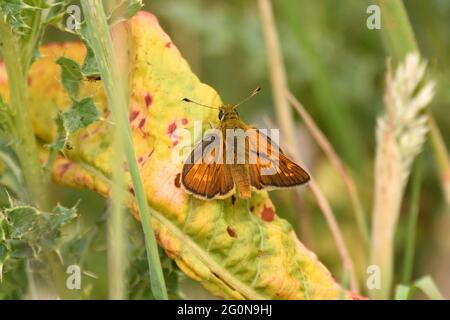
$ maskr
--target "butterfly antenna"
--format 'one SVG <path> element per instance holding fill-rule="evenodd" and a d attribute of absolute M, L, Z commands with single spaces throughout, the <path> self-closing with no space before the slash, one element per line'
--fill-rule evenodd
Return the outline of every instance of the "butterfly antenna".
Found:
<path fill-rule="evenodd" d="M 258 87 L 254 89 L 251 94 L 240 102 L 238 104 L 234 105 L 234 109 L 235 108 L 244 103 L 248 100 L 254 96 L 258 93 L 260 92 L 261 88 L 262 87 Z"/>
<path fill-rule="evenodd" d="M 219 109 L 216 107 L 210 106 L 199 103 L 191 100 L 187 98 L 183 98 L 182 101 L 195 104 L 200 106 L 212 109 Z"/>

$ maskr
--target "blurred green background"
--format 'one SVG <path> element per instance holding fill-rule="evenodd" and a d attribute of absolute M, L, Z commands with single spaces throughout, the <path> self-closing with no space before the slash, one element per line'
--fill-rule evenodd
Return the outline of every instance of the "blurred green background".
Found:
<path fill-rule="evenodd" d="M 369 30 L 366 26 L 367 15 L 366 10 L 371 1 L 335 0 L 278 0 L 272 1 L 290 87 L 326 135 L 346 164 L 356 182 L 369 222 L 372 205 L 376 116 L 383 111 L 383 92 L 386 55 L 380 30 Z M 215 88 L 225 102 L 233 103 L 239 101 L 259 84 L 263 91 L 239 110 L 243 121 L 260 126 L 266 126 L 265 117 L 276 123 L 265 46 L 257 2 L 240 0 L 152 0 L 146 1 L 143 9 L 155 14 L 163 27 L 201 80 Z M 414 277 L 430 274 L 446 297 L 450 299 L 450 242 L 448 238 L 450 227 L 450 213 L 444 202 L 429 143 L 424 148 L 424 177 L 421 197 Z M 436 95 L 431 107 L 446 142 L 450 141 L 450 0 L 405 0 L 405 4 L 422 54 L 429 62 L 430 75 L 437 81 Z M 104 221 L 108 205 L 106 201 L 89 191 L 72 190 L 55 187 L 54 192 L 64 205 L 72 206 L 80 199 L 81 220 L 78 224 L 82 248 L 86 248 L 83 258 L 84 268 L 90 272 L 84 277 L 82 298 L 107 298 L 106 258 L 105 229 Z M 360 241 L 350 203 L 341 179 L 324 156 L 293 111 L 295 118 L 298 147 L 308 169 L 320 184 L 334 209 L 361 280 L 365 284 L 365 267 L 363 259 L 367 252 Z M 332 237 L 315 200 L 308 189 L 304 188 L 303 198 L 294 200 L 289 192 L 277 191 L 271 193 L 279 214 L 293 224 L 300 238 L 339 279 L 341 275 L 341 263 Z M 131 298 L 149 298 L 149 290 L 144 247 L 140 235 L 140 228 L 130 216 L 129 223 L 131 265 L 129 269 Z M 212 298 L 202 288 L 181 276 L 180 286 L 184 298 Z M 405 214 L 409 208 L 408 187 L 399 223 L 397 255 L 400 262 L 402 257 Z M 67 35 L 53 29 L 46 34 L 45 42 L 69 40 Z M 168 261 L 163 263 L 173 283 L 169 286 L 176 292 L 176 267 Z"/>

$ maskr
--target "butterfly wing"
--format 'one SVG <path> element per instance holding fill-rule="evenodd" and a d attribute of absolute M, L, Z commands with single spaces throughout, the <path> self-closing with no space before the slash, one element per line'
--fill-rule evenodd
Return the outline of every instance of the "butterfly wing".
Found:
<path fill-rule="evenodd" d="M 252 129 L 256 131 L 256 134 L 250 136 L 249 143 L 249 157 L 253 156 L 257 159 L 249 164 L 250 180 L 252 187 L 258 190 L 265 188 L 265 187 L 274 188 L 293 187 L 308 182 L 310 178 L 308 173 L 298 165 L 286 157 L 282 150 L 258 129 Z"/>
<path fill-rule="evenodd" d="M 183 186 L 186 191 L 200 198 L 209 199 L 217 198 L 219 199 L 228 197 L 235 192 L 235 186 L 229 169 L 223 161 L 214 161 L 215 153 L 210 147 L 211 152 L 207 152 L 208 148 L 215 141 L 225 147 L 222 141 L 216 141 L 220 137 L 211 138 L 211 136 L 206 136 L 194 149 L 191 153 L 183 166 L 181 181 Z M 222 148 L 218 157 L 223 157 L 223 150 Z"/>

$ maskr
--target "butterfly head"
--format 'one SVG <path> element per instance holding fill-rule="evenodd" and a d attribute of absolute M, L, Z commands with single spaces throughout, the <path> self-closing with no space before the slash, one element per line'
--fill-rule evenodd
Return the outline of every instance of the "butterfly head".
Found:
<path fill-rule="evenodd" d="M 219 108 L 218 119 L 221 121 L 223 121 L 231 119 L 238 119 L 239 117 L 239 115 L 235 107 L 237 106 L 229 104 L 224 104 Z"/>

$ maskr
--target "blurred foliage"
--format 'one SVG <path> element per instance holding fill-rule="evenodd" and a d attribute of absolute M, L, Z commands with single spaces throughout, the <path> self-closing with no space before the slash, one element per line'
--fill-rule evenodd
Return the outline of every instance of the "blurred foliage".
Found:
<path fill-rule="evenodd" d="M 133 220 L 130 232 L 130 243 L 128 249 L 130 265 L 128 275 L 129 279 L 128 288 L 128 299 L 153 299 L 153 297 L 149 281 L 149 271 L 146 251 L 143 240 L 139 231 L 141 227 L 138 222 Z M 181 271 L 177 268 L 175 263 L 170 259 L 160 250 L 161 262 L 168 292 L 169 299 L 181 299 L 182 297 L 179 286 L 179 280 L 184 277 Z"/>
<path fill-rule="evenodd" d="M 31 206 L 15 205 L 0 211 L 0 299 L 10 299 L 31 298 L 29 288 L 29 280 L 49 282 L 54 271 L 48 264 L 47 255 L 49 251 L 55 252 L 63 266 L 78 265 L 82 272 L 82 290 L 73 292 L 65 290 L 63 297 L 75 299 L 107 299 L 107 285 L 106 278 L 99 275 L 106 273 L 106 223 L 104 200 L 91 192 L 84 191 L 76 192 L 66 189 L 58 197 L 71 202 L 76 199 L 81 199 L 76 208 L 67 209 L 59 204 L 51 213 L 41 212 Z M 139 223 L 131 218 L 127 232 L 128 236 L 128 245 L 127 250 L 130 263 L 128 270 L 128 299 L 153 299 L 150 288 L 146 253 Z M 183 277 L 172 260 L 164 256 L 162 262 L 170 299 L 180 299 L 179 278 Z M 40 293 L 40 298 L 50 298 L 55 296 L 55 288 L 49 287 L 47 292 Z M 82 212 L 84 216 L 79 216 L 78 212 Z M 65 277 L 61 280 L 65 286 Z"/>

